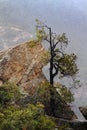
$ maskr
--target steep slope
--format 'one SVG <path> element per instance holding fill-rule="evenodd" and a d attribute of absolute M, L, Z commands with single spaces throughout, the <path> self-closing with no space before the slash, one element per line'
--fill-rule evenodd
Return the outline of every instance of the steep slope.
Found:
<path fill-rule="evenodd" d="M 34 90 L 35 92 L 35 87 L 38 86 L 38 85 L 40 82 L 45 80 L 45 78 L 43 74 L 42 73 L 42 67 L 44 66 L 44 62 L 43 57 L 45 53 L 45 51 L 40 43 L 39 43 L 35 41 L 29 41 L 31 42 L 27 42 L 23 44 L 21 44 L 19 45 L 4 51 L 0 52 L 0 59 L 1 57 L 0 64 L 0 82 L 1 84 L 6 81 L 9 80 L 7 81 L 15 82 L 16 84 L 21 86 L 25 88 L 29 93 L 33 94 Z"/>

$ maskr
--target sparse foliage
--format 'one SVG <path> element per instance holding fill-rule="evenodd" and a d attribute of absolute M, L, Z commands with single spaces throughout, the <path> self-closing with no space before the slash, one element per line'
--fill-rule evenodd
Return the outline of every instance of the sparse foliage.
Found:
<path fill-rule="evenodd" d="M 29 48 L 33 48 L 34 47 L 38 44 L 39 44 L 38 40 L 31 40 L 28 45 Z"/>
<path fill-rule="evenodd" d="M 77 56 L 74 53 L 70 54 L 65 53 L 65 49 L 67 46 L 69 42 L 68 43 L 68 38 L 67 38 L 65 33 L 64 33 L 61 35 L 57 35 L 57 34 L 52 32 L 50 27 L 49 27 L 38 20 L 36 20 L 37 24 L 36 28 L 37 36 L 38 39 L 47 41 L 50 45 L 50 67 L 51 65 L 50 71 L 52 68 L 52 75 L 50 72 L 50 74 L 53 78 L 53 80 L 55 76 L 60 72 L 60 74 L 62 74 L 64 76 L 73 76 L 77 74 L 78 73 L 78 69 L 76 63 Z M 54 72 L 53 70 L 54 68 Z"/>

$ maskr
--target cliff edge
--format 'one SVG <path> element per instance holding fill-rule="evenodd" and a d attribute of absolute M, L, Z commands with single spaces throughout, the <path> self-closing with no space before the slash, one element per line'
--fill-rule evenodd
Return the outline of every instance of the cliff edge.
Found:
<path fill-rule="evenodd" d="M 44 59 L 43 57 L 46 51 L 44 49 L 40 43 L 36 41 L 31 41 L 23 44 L 18 45 L 14 47 L 8 49 L 4 51 L 0 52 L 0 84 L 2 84 L 7 81 L 14 82 L 18 85 L 22 87 L 30 93 L 33 94 L 37 85 L 41 82 L 45 80 L 46 80 L 42 72 L 42 68 L 44 65 L 45 64 L 43 59 Z"/>

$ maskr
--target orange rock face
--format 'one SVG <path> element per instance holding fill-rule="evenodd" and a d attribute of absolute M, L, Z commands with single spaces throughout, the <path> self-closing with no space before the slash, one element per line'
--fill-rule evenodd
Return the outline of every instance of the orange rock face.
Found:
<path fill-rule="evenodd" d="M 45 51 L 42 46 L 41 44 L 37 44 L 33 47 L 29 47 L 29 44 L 31 44 L 31 42 L 27 42 L 27 43 L 22 44 L 9 49 L 0 53 L 0 59 L 1 57 L 0 64 L 0 81 L 4 82 L 8 80 L 8 81 L 13 82 L 14 82 L 18 85 L 24 87 L 26 91 L 27 90 L 30 94 L 33 94 L 35 90 L 35 89 L 41 81 L 45 80 L 45 78 L 42 72 L 42 67 L 43 69 L 44 64 L 42 60 L 43 55 Z"/>

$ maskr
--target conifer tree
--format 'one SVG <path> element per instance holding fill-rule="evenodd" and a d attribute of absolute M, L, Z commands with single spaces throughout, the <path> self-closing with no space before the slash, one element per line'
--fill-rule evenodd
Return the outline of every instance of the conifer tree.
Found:
<path fill-rule="evenodd" d="M 38 40 L 42 41 L 44 40 L 49 43 L 50 47 L 49 46 L 50 52 L 50 67 L 49 71 L 50 79 L 50 96 L 51 94 L 50 103 L 51 111 L 51 115 L 55 116 L 55 112 L 54 107 L 55 107 L 54 90 L 54 80 L 55 76 L 66 77 L 66 76 L 69 77 L 73 77 L 71 78 L 75 77 L 78 72 L 78 69 L 76 63 L 77 56 L 73 53 L 72 54 L 68 54 L 65 52 L 65 48 L 66 48 L 69 42 L 68 43 L 68 38 L 67 38 L 65 33 L 61 34 L 63 35 L 58 35 L 55 33 L 53 33 L 51 27 L 50 27 L 36 19 L 37 24 L 36 26 L 37 36 Z"/>

